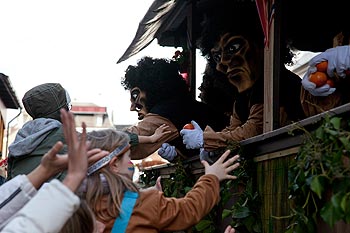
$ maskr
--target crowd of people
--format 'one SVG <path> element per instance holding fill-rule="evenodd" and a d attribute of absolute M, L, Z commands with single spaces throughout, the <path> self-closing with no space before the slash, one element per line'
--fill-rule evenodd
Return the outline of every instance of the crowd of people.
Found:
<path fill-rule="evenodd" d="M 73 113 L 61 107 L 60 112 L 60 119 L 67 149 L 67 154 L 58 154 L 64 146 L 63 141 L 58 141 L 41 157 L 40 162 L 32 171 L 14 176 L 0 187 L 0 201 L 1 205 L 0 214 L 0 232 L 146 232 L 175 231 L 187 229 L 195 224 L 208 213 L 219 200 L 220 196 L 220 181 L 238 178 L 229 174 L 238 167 L 238 155 L 228 158 L 230 151 L 226 151 L 214 164 L 209 165 L 206 161 L 202 161 L 206 173 L 198 180 L 193 188 L 182 198 L 173 198 L 165 197 L 158 183 L 154 188 L 141 189 L 131 180 L 135 168 L 130 160 L 130 139 L 127 133 L 114 130 L 96 131 L 87 135 L 85 122 L 82 126 L 82 133 L 78 134 L 76 130 Z M 60 181 L 54 176 L 65 171 L 65 177 Z M 225 231 L 229 232 L 235 232 L 229 225 Z M 36 211 L 39 207 L 43 211 Z"/>

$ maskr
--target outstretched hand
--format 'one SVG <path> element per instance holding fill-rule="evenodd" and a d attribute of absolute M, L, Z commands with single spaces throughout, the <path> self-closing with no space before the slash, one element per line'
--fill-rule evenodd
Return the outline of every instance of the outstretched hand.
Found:
<path fill-rule="evenodd" d="M 160 141 L 162 140 L 160 139 L 162 139 L 164 135 L 171 133 L 171 132 L 172 131 L 168 130 L 169 126 L 165 124 L 160 125 L 155 131 L 154 134 L 150 136 L 151 142 L 154 143 Z"/>
<path fill-rule="evenodd" d="M 38 167 L 31 172 L 27 175 L 28 178 L 35 188 L 39 189 L 41 185 L 48 180 L 58 173 L 63 171 L 68 168 L 68 174 L 70 174 L 70 178 L 76 176 L 74 175 L 81 174 L 77 176 L 78 180 L 85 176 L 84 171 L 85 163 L 93 163 L 110 153 L 107 151 L 103 151 L 100 149 L 92 149 L 86 152 L 86 148 L 88 148 L 88 143 L 86 143 L 86 127 L 84 123 L 83 128 L 83 134 L 85 134 L 84 138 L 78 143 L 77 134 L 75 129 L 74 116 L 70 113 L 68 114 L 65 110 L 61 110 L 61 114 L 63 125 L 64 133 L 67 143 L 69 156 L 68 154 L 58 155 L 59 151 L 63 148 L 63 143 L 59 141 L 42 157 L 41 162 Z"/>
<path fill-rule="evenodd" d="M 235 230 L 232 226 L 228 225 L 224 232 L 225 233 L 235 233 Z"/>
<path fill-rule="evenodd" d="M 227 150 L 214 164 L 210 165 L 207 161 L 203 160 L 201 162 L 203 165 L 205 169 L 205 174 L 212 174 L 218 177 L 219 181 L 222 181 L 228 179 L 237 179 L 237 177 L 229 174 L 234 170 L 236 169 L 241 165 L 237 162 L 238 163 L 234 163 L 239 159 L 239 155 L 235 155 L 235 156 L 225 161 L 229 154 L 230 154 L 230 150 Z"/>
<path fill-rule="evenodd" d="M 73 113 L 67 111 L 61 108 L 61 117 L 63 125 L 63 130 L 65 138 L 68 148 L 68 170 L 67 174 L 65 178 L 62 182 L 69 188 L 74 192 L 80 184 L 85 177 L 86 176 L 88 164 L 87 151 L 88 146 L 86 142 L 86 125 L 83 121 L 82 126 L 82 132 L 81 137 L 79 142 L 77 135 Z"/>

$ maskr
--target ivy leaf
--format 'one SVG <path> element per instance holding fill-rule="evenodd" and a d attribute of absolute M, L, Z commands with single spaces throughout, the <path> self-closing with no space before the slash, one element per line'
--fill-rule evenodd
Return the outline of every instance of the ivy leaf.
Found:
<path fill-rule="evenodd" d="M 337 117 L 334 117 L 330 119 L 330 122 L 336 130 L 339 130 L 341 125 L 341 118 Z"/>
<path fill-rule="evenodd" d="M 224 209 L 222 213 L 222 219 L 226 218 L 227 217 L 232 214 L 230 213 L 233 211 L 226 209 Z"/>
<path fill-rule="evenodd" d="M 344 146 L 347 151 L 349 151 L 350 149 L 350 143 L 348 138 L 346 137 L 339 137 L 339 139 Z"/>
<path fill-rule="evenodd" d="M 250 210 L 249 212 L 249 208 L 243 206 L 239 206 L 233 210 L 232 213 L 232 217 L 235 218 L 244 218 L 248 216 L 249 216 Z"/>
<path fill-rule="evenodd" d="M 343 215 L 341 210 L 340 207 L 343 194 L 339 192 L 339 193 L 336 194 L 332 196 L 331 201 L 326 203 L 326 205 L 321 209 L 320 214 L 324 221 L 332 227 L 333 227 L 335 223 L 341 219 Z"/>
<path fill-rule="evenodd" d="M 327 202 L 323 208 L 321 209 L 320 214 L 322 218 L 326 223 L 332 227 L 333 227 L 336 221 L 335 220 L 334 212 L 334 208 L 330 202 Z"/>
<path fill-rule="evenodd" d="M 341 204 L 344 194 L 343 192 L 339 192 L 335 194 L 331 197 L 331 201 L 332 205 L 336 208 L 334 209 L 340 213 L 341 211 L 340 206 L 341 208 Z"/>
<path fill-rule="evenodd" d="M 336 130 L 332 130 L 328 128 L 325 128 L 325 132 L 326 132 L 333 136 L 337 136 L 339 133 L 340 132 Z M 333 139 L 333 138 L 330 137 L 330 139 L 334 140 Z"/>
<path fill-rule="evenodd" d="M 324 190 L 325 181 L 325 177 L 321 176 L 313 176 L 312 178 L 310 187 L 313 192 L 315 192 L 320 199 L 322 198 L 322 194 Z"/>
<path fill-rule="evenodd" d="M 200 231 L 200 232 L 205 230 L 207 228 L 212 224 L 213 224 L 213 222 L 209 220 L 202 220 L 195 226 L 196 230 Z"/>
<path fill-rule="evenodd" d="M 323 139 L 324 133 L 324 131 L 322 127 L 318 127 L 320 128 L 316 129 L 315 133 L 315 137 L 319 139 Z"/>
<path fill-rule="evenodd" d="M 350 213 L 349 209 L 350 211 L 349 204 L 350 204 L 349 201 L 349 195 L 344 195 L 341 201 L 340 206 L 343 211 L 345 214 L 349 214 L 349 218 L 350 217 Z"/>

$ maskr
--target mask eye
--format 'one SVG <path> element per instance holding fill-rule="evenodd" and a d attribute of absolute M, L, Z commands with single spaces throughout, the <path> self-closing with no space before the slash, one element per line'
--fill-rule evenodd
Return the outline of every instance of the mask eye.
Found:
<path fill-rule="evenodd" d="M 220 63 L 221 59 L 221 53 L 217 52 L 213 52 L 212 55 L 213 58 L 216 63 Z"/>
<path fill-rule="evenodd" d="M 233 40 L 228 44 L 226 52 L 227 52 L 227 54 L 232 56 L 233 55 L 239 52 L 242 48 L 245 42 L 244 41 L 242 38 L 237 38 Z"/>
<path fill-rule="evenodd" d="M 240 50 L 241 46 L 241 44 L 237 43 L 233 43 L 235 44 L 231 44 L 231 46 L 229 48 L 229 53 L 235 53 Z"/>
<path fill-rule="evenodd" d="M 136 101 L 140 93 L 140 91 L 138 90 L 133 90 L 131 93 L 131 99 L 134 101 Z"/>

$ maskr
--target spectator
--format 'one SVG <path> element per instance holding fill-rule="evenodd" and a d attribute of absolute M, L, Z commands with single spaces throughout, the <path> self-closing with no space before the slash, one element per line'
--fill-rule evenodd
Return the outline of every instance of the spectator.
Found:
<path fill-rule="evenodd" d="M 80 206 L 80 200 L 74 193 L 86 175 L 88 163 L 92 163 L 109 153 L 97 149 L 87 150 L 88 145 L 86 142 L 86 124 L 82 124 L 83 131 L 80 142 L 78 141 L 74 122 L 73 114 L 69 113 L 62 109 L 62 118 L 64 129 L 64 133 L 68 148 L 68 155 L 56 155 L 63 148 L 63 143 L 59 141 L 43 156 L 40 164 L 32 171 L 27 175 L 18 175 L 0 187 L 1 190 L 0 195 L 0 228 L 1 232 L 26 232 L 30 233 L 35 232 L 59 232 L 68 220 Z M 51 180 L 50 183 L 44 184 L 47 180 L 51 178 L 56 174 L 68 167 L 67 174 L 63 180 L 62 183 L 56 179 Z M 90 229 L 91 233 L 96 229 Z M 94 216 L 90 216 L 91 221 Z M 41 211 L 37 211 L 40 207 Z"/>
<path fill-rule="evenodd" d="M 22 102 L 26 111 L 33 119 L 25 123 L 21 129 L 18 132 L 13 143 L 9 146 L 8 165 L 8 179 L 11 179 L 17 175 L 29 173 L 40 164 L 41 159 L 44 154 L 50 150 L 58 140 L 65 144 L 60 114 L 60 109 L 63 108 L 70 111 L 70 98 L 68 92 L 58 83 L 45 83 L 34 87 L 25 93 Z M 66 147 L 64 146 L 59 153 L 66 153 Z M 57 178 L 62 179 L 65 174 L 58 174 Z"/>
<path fill-rule="evenodd" d="M 99 148 L 103 150 L 112 152 L 122 143 L 126 145 L 125 150 L 129 148 L 128 140 L 129 136 L 125 132 L 119 131 L 111 128 L 109 129 L 92 131 L 88 133 L 87 138 L 90 144 L 90 148 Z M 120 153 L 109 161 L 109 165 L 113 171 L 124 174 L 125 175 L 132 180 L 134 175 L 135 168 L 133 163 L 130 158 L 130 153 Z M 149 141 L 157 141 L 163 134 L 167 134 L 168 132 L 163 130 L 167 128 L 165 125 L 161 125 L 152 136 L 139 136 L 140 143 L 146 143 Z M 159 177 L 154 188 L 161 190 L 160 179 Z M 88 172 L 88 174 L 93 173 L 93 167 L 91 167 Z M 85 179 L 82 186 L 86 185 L 86 181 Z"/>
<path fill-rule="evenodd" d="M 101 159 L 87 169 L 89 175 L 87 179 L 80 188 L 78 192 L 82 199 L 86 199 L 87 202 L 96 215 L 97 220 L 105 224 L 106 226 L 105 232 L 110 232 L 114 226 L 121 232 L 152 232 L 184 230 L 199 222 L 201 218 L 208 214 L 213 207 L 219 200 L 220 191 L 219 186 L 219 182 L 226 179 L 234 179 L 237 177 L 228 174 L 238 167 L 239 163 L 234 163 L 238 158 L 238 156 L 228 159 L 229 151 L 225 152 L 217 162 L 210 167 L 206 161 L 202 161 L 205 168 L 205 174 L 197 182 L 193 189 L 183 198 L 177 199 L 164 197 L 163 193 L 155 189 L 150 189 L 139 191 L 138 187 L 131 181 L 130 175 L 126 175 L 130 165 L 127 161 L 130 155 L 129 139 L 126 134 L 120 133 L 119 139 L 115 141 L 117 147 L 107 156 Z M 125 202 L 132 202 L 132 200 L 137 203 L 129 208 L 125 208 Z M 126 162 L 117 164 L 118 157 Z"/>

